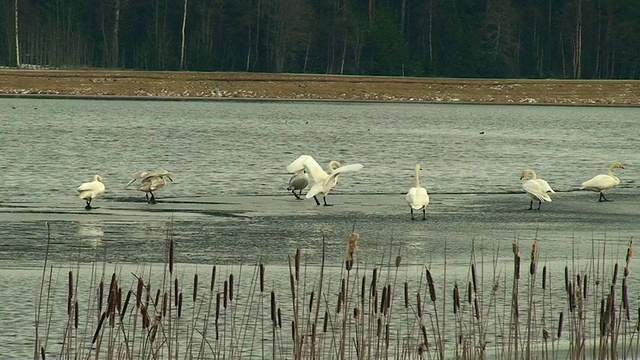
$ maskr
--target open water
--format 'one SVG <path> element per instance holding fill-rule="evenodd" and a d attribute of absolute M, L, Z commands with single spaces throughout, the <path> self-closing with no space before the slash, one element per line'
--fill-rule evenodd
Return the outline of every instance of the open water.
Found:
<path fill-rule="evenodd" d="M 0 358 L 33 356 L 33 301 L 38 294 L 45 254 L 48 222 L 51 232 L 49 262 L 60 267 L 97 260 L 134 266 L 162 262 L 167 235 L 176 241 L 176 261 L 194 266 L 254 264 L 259 261 L 282 268 L 299 246 L 310 264 L 320 263 L 322 237 L 327 245 L 327 262 L 340 265 L 347 235 L 354 229 L 361 235 L 358 261 L 374 263 L 402 253 L 404 264 L 419 265 L 442 262 L 445 250 L 449 265 L 466 269 L 473 248 L 490 258 L 495 254 L 501 261 L 511 259 L 511 241 L 520 240 L 525 248 L 537 238 L 541 257 L 562 267 L 573 259 L 586 260 L 592 257 L 592 245 L 609 247 L 609 258 L 623 257 L 628 241 L 640 233 L 639 145 L 640 111 L 634 108 L 303 102 L 187 102 L 0 99 L 0 275 L 0 324 L 13 324 L 14 332 L 0 331 Z M 286 165 L 302 154 L 312 155 L 323 167 L 331 160 L 365 165 L 360 172 L 344 175 L 327 199 L 332 207 L 316 206 L 313 200 L 297 201 L 287 190 Z M 142 192 L 124 188 L 133 172 L 163 168 L 172 171 L 174 181 L 155 193 L 159 204 L 147 205 Z M 558 193 L 538 211 L 528 211 L 529 201 L 521 189 L 520 173 L 528 167 L 547 180 Z M 422 183 L 431 196 L 426 221 L 411 221 L 404 195 L 413 183 L 414 165 L 422 163 Z M 613 161 L 621 161 L 626 169 L 616 170 L 621 185 L 607 193 L 611 202 L 597 203 L 597 193 L 577 191 L 582 182 L 605 171 Z M 87 212 L 74 189 L 95 173 L 105 177 L 107 192 L 92 203 L 97 208 Z M 29 300 L 8 307 L 20 295 Z"/>

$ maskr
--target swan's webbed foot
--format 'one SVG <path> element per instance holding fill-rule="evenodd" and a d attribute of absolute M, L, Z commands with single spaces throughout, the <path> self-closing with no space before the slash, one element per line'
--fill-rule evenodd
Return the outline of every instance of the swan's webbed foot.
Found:
<path fill-rule="evenodd" d="M 87 200 L 89 201 L 86 201 L 86 205 L 85 208 L 86 210 L 90 210 L 92 209 L 91 204 L 91 200 Z"/>
<path fill-rule="evenodd" d="M 294 191 L 296 190 L 292 190 L 293 195 L 294 195 L 297 200 L 302 200 L 302 198 Z"/>
<path fill-rule="evenodd" d="M 323 197 L 324 205 L 325 206 L 333 206 L 333 204 L 328 204 L 326 200 L 326 197 Z"/>
<path fill-rule="evenodd" d="M 313 197 L 316 203 L 316 205 L 318 205 L 319 207 L 320 203 L 316 196 L 315 196 Z"/>
<path fill-rule="evenodd" d="M 600 202 L 611 201 L 607 199 L 601 191 L 600 193 L 599 199 L 598 201 Z"/>

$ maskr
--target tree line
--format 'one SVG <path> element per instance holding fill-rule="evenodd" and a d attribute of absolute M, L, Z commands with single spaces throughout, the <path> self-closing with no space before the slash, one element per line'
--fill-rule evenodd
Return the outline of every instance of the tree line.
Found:
<path fill-rule="evenodd" d="M 64 68 L 96 67 L 148 70 L 237 71 L 408 76 L 630 79 L 640 79 L 640 0 L 635 0 L 0 0 L 0 66 L 19 66 L 27 64 Z"/>

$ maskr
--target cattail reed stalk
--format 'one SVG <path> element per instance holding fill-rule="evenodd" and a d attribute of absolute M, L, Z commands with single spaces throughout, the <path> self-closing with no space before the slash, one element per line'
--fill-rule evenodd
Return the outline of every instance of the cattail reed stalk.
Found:
<path fill-rule="evenodd" d="M 395 266 L 396 268 L 400 266 L 402 258 L 402 256 L 401 255 L 397 255 L 395 261 Z"/>
<path fill-rule="evenodd" d="M 136 308 L 140 309 L 140 305 L 142 302 L 142 289 L 144 286 L 144 282 L 140 276 L 138 279 L 138 285 L 136 288 Z M 99 284 L 102 285 L 102 282 Z"/>
<path fill-rule="evenodd" d="M 387 286 L 383 287 L 381 299 L 380 306 L 380 313 L 384 313 L 385 308 L 386 310 L 387 292 Z"/>
<path fill-rule="evenodd" d="M 623 308 L 625 311 L 627 321 L 630 321 L 630 316 L 629 301 L 628 294 L 627 281 L 627 277 L 623 277 L 622 287 L 623 297 Z"/>
<path fill-rule="evenodd" d="M 220 306 L 221 298 L 221 294 L 218 292 L 216 295 L 216 305 L 215 320 L 216 324 L 218 323 L 220 312 Z M 273 317 L 272 318 L 273 320 Z"/>
<path fill-rule="evenodd" d="M 98 312 L 100 313 L 102 310 L 103 301 L 104 283 L 103 281 L 100 281 L 98 289 Z"/>
<path fill-rule="evenodd" d="M 328 328 L 328 325 L 329 315 L 328 311 L 325 311 L 323 322 L 323 333 L 326 333 Z M 639 311 L 640 313 L 640 308 Z"/>
<path fill-rule="evenodd" d="M 308 312 L 311 313 L 313 305 L 314 295 L 314 291 L 311 291 L 308 307 Z"/>
<path fill-rule="evenodd" d="M 404 284 L 404 302 L 405 308 L 408 308 L 409 306 L 409 301 L 408 286 L 408 282 L 405 281 Z"/>
<path fill-rule="evenodd" d="M 259 265 L 259 275 L 260 281 L 259 279 L 260 287 L 260 292 L 263 293 L 264 293 L 264 287 L 265 281 L 264 283 L 265 268 L 263 264 L 261 262 Z"/>
<path fill-rule="evenodd" d="M 197 272 L 194 276 L 194 280 L 193 291 L 192 301 L 195 303 L 197 299 L 198 281 L 198 275 Z"/>
<path fill-rule="evenodd" d="M 613 274 L 612 283 L 614 286 L 617 282 L 618 270 L 618 263 L 615 263 L 614 266 L 614 270 Z"/>
<path fill-rule="evenodd" d="M 565 291 L 568 293 L 570 289 L 569 286 L 569 279 L 568 270 L 568 266 L 565 266 L 564 272 L 565 284 Z"/>
<path fill-rule="evenodd" d="M 475 263 L 472 263 L 471 265 L 472 277 L 472 281 L 473 289 L 474 293 L 478 294 L 477 283 L 477 279 Z"/>
<path fill-rule="evenodd" d="M 374 268 L 370 287 L 370 297 L 374 297 L 376 295 L 377 291 L 376 285 L 377 281 L 377 268 Z"/>
<path fill-rule="evenodd" d="M 159 289 L 157 289 L 156 294 L 154 300 L 154 306 L 156 306 L 156 308 L 159 304 L 159 300 L 161 292 L 161 290 Z"/>
<path fill-rule="evenodd" d="M 76 300 L 74 304 L 74 328 L 77 330 L 79 323 L 79 314 L 78 301 Z"/>
<path fill-rule="evenodd" d="M 428 340 L 427 333 L 425 325 L 421 325 L 421 331 L 423 339 L 424 346 L 425 345 L 428 349 Z"/>
<path fill-rule="evenodd" d="M 280 329 L 282 328 L 282 317 L 281 310 L 278 306 L 277 313 L 277 324 Z"/>
<path fill-rule="evenodd" d="M 296 282 L 299 282 L 300 276 L 299 278 L 300 273 L 301 257 L 301 251 L 299 247 L 296 250 L 294 261 L 295 273 L 295 278 Z"/>
<path fill-rule="evenodd" d="M 558 324 L 557 337 L 558 338 L 560 338 L 562 334 L 563 326 L 563 312 L 560 312 Z"/>
<path fill-rule="evenodd" d="M 120 286 L 117 291 L 116 300 L 116 308 L 118 313 L 121 313 L 122 307 L 122 289 Z"/>
<path fill-rule="evenodd" d="M 470 306 L 472 303 L 472 286 L 471 282 L 468 282 L 467 291 L 467 302 Z"/>
<path fill-rule="evenodd" d="M 382 319 L 379 317 L 377 320 L 377 324 L 376 335 L 378 338 L 381 337 L 382 331 Z"/>
<path fill-rule="evenodd" d="M 162 304 L 162 308 L 161 306 L 162 312 L 162 317 L 165 318 L 167 313 L 168 298 L 168 294 L 166 291 L 163 293 Z"/>
<path fill-rule="evenodd" d="M 276 292 L 272 291 L 270 301 L 271 299 L 271 317 L 274 328 L 275 327 L 277 326 L 276 309 L 276 300 L 275 293 Z"/>
<path fill-rule="evenodd" d="M 547 269 L 546 264 L 543 268 L 542 281 L 542 289 L 544 290 L 546 289 L 547 273 Z"/>
<path fill-rule="evenodd" d="M 587 293 L 588 295 L 587 288 L 587 275 L 586 273 L 583 277 L 583 284 L 582 288 L 583 292 L 583 299 L 587 299 Z"/>
<path fill-rule="evenodd" d="M 97 340 L 103 325 L 105 319 L 107 314 L 106 310 L 105 312 L 102 313 L 101 317 L 95 332 L 92 340 L 92 344 L 95 344 Z"/>
<path fill-rule="evenodd" d="M 459 289 L 457 283 L 458 282 L 454 283 L 453 296 L 453 311 L 456 315 L 460 308 L 460 304 Z"/>
<path fill-rule="evenodd" d="M 181 318 L 182 308 L 183 295 L 181 291 L 179 294 L 178 307 L 178 318 Z"/>
<path fill-rule="evenodd" d="M 216 265 L 212 266 L 212 271 L 210 285 L 210 292 L 213 292 L 214 287 L 215 283 L 216 273 Z"/>
<path fill-rule="evenodd" d="M 129 290 L 126 297 L 124 304 L 122 308 L 121 317 L 121 322 L 122 322 L 126 313 L 127 309 L 132 293 L 132 292 L 133 291 Z"/>
<path fill-rule="evenodd" d="M 73 275 L 72 271 L 69 271 L 68 276 L 68 290 L 67 313 L 69 317 L 71 314 L 71 307 L 73 296 Z"/>
<path fill-rule="evenodd" d="M 223 284 L 223 308 L 225 309 L 227 308 L 228 292 L 228 280 L 225 280 Z"/>
<path fill-rule="evenodd" d="M 170 239 L 169 242 L 169 273 L 172 274 L 173 274 L 174 259 L 174 244 L 173 239 Z"/>
<path fill-rule="evenodd" d="M 475 316 L 477 320 L 480 320 L 481 314 L 480 309 L 479 311 L 479 306 L 477 297 L 474 297 L 474 302 Z M 516 311 L 516 318 L 517 316 L 517 310 Z M 517 298 L 516 296 L 516 300 L 517 302 Z M 517 305 L 516 308 L 517 309 Z"/>
<path fill-rule="evenodd" d="M 435 302 L 436 301 L 436 297 L 435 288 L 432 276 L 429 270 L 429 269 L 426 270 L 428 286 L 430 298 L 432 302 Z"/>
<path fill-rule="evenodd" d="M 418 317 L 421 319 L 422 319 L 423 312 L 422 311 L 422 306 L 421 295 L 419 291 L 416 296 L 417 308 Z"/>
<path fill-rule="evenodd" d="M 229 301 L 232 302 L 234 297 L 234 278 L 233 274 L 230 274 L 229 277 Z"/>

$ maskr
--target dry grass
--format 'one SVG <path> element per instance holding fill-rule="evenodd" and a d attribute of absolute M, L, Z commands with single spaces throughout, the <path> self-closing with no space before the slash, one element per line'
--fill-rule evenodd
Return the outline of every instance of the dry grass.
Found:
<path fill-rule="evenodd" d="M 339 269 L 326 266 L 324 241 L 320 266 L 306 264 L 304 252 L 297 248 L 289 262 L 288 275 L 269 273 L 268 267 L 259 262 L 249 273 L 240 266 L 218 272 L 213 265 L 208 288 L 199 286 L 203 277 L 196 272 L 191 281 L 174 261 L 178 251 L 171 235 L 167 235 L 165 261 L 161 268 L 142 265 L 139 273 L 106 272 L 104 264 L 94 263 L 89 274 L 76 269 L 69 271 L 68 281 L 58 293 L 51 279 L 54 269 L 45 264 L 36 317 L 35 359 L 56 356 L 61 359 L 83 358 L 100 359 L 232 359 L 246 358 L 303 359 L 484 359 L 549 358 L 594 359 L 638 358 L 640 346 L 638 339 L 640 327 L 628 295 L 633 243 L 629 242 L 624 259 L 624 271 L 619 275 L 617 251 L 592 245 L 591 260 L 565 266 L 563 271 L 549 272 L 545 263 L 539 279 L 540 244 L 533 238 L 527 272 L 518 240 L 512 244 L 513 265 L 503 266 L 498 263 L 499 247 L 494 249 L 492 261 L 486 261 L 482 252 L 472 251 L 467 270 L 454 275 L 454 284 L 448 284 L 446 250 L 443 266 L 419 266 L 418 278 L 402 279 L 403 267 L 400 251 L 391 244 L 384 258 L 369 265 L 357 258 L 362 250 L 354 247 L 355 232 L 347 237 L 346 244 L 351 260 L 345 262 L 341 255 L 335 262 L 344 264 Z M 51 335 L 51 328 L 65 330 L 62 338 Z M 58 301 L 54 295 L 59 293 L 65 299 Z M 485 267 L 492 267 L 491 274 L 485 274 Z M 459 289 L 458 281 L 467 284 Z"/>
<path fill-rule="evenodd" d="M 155 72 L 100 70 L 32 70 L 0 69 L 0 96 L 24 96 L 135 97 L 171 98 L 189 99 L 193 98 L 212 99 L 228 98 L 247 99 L 289 99 L 401 101 L 424 102 L 560 104 L 571 105 L 640 105 L 640 80 L 576 80 L 480 79 L 378 77 L 296 74 L 247 73 Z"/>

